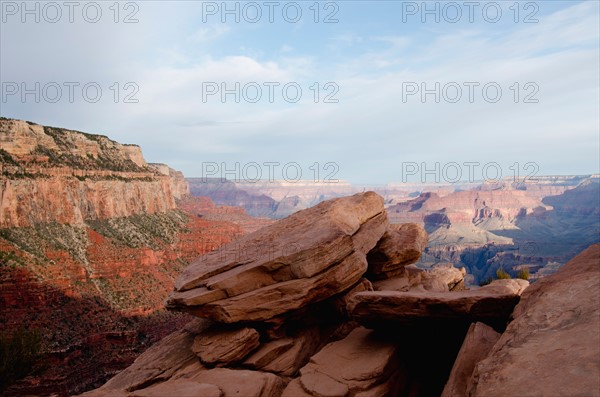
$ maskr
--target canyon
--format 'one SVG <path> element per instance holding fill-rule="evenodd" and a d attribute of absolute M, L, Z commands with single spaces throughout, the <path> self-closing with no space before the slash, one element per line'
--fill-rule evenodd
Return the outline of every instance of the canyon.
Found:
<path fill-rule="evenodd" d="M 597 362 L 597 305 L 592 290 L 597 285 L 600 232 L 600 180 L 597 175 L 544 177 L 517 183 L 511 180 L 457 184 L 392 184 L 385 186 L 356 186 L 346 183 L 264 181 L 250 182 L 188 177 L 164 164 L 147 163 L 139 146 L 118 143 L 105 136 L 39 125 L 31 122 L 0 118 L 0 335 L 3 339 L 29 331 L 41 337 L 40 349 L 27 373 L 0 377 L 2 395 L 57 395 L 122 396 L 200 395 L 364 396 L 371 395 L 517 395 L 527 388 L 517 372 L 523 366 L 549 380 L 556 376 L 554 363 L 563 360 L 576 372 L 597 370 L 590 363 Z M 563 386 L 564 394 L 600 394 L 585 377 Z M 532 340 L 543 340 L 547 348 L 551 335 L 540 331 L 540 323 L 564 336 L 564 343 L 541 352 Z M 541 359 L 536 367 L 521 354 L 520 344 Z M 488 375 L 492 371 L 506 373 L 512 380 L 501 385 Z M 582 352 L 582 361 L 562 351 Z M 543 312 L 555 312 L 554 318 L 540 319 Z M 519 278 L 525 268 L 530 282 Z M 508 279 L 494 280 L 502 270 Z M 507 356 L 516 357 L 520 365 L 513 365 Z M 577 296 L 578 308 L 569 296 Z"/>

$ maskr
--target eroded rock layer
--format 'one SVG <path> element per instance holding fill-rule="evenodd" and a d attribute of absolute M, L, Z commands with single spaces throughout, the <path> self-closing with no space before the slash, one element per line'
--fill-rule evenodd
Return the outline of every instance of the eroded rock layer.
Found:
<path fill-rule="evenodd" d="M 312 208 L 301 211 L 285 219 L 251 234 L 202 257 L 185 269 L 176 283 L 176 290 L 168 299 L 167 306 L 172 309 L 186 311 L 198 316 L 228 323 L 265 320 L 325 299 L 346 290 L 357 282 L 367 270 L 366 254 L 377 244 L 387 227 L 387 219 L 382 198 L 374 193 L 368 192 L 344 198 L 324 202 Z"/>

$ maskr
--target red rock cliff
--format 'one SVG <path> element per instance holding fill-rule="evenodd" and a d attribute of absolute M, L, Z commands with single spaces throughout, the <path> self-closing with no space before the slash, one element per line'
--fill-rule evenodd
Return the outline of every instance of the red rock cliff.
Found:
<path fill-rule="evenodd" d="M 167 167 L 150 166 L 144 159 L 139 146 L 120 144 L 104 136 L 43 126 L 19 120 L 0 119 L 0 227 L 26 226 L 53 221 L 61 223 L 80 224 L 87 220 L 97 220 L 141 214 L 165 212 L 176 207 L 175 199 L 180 199 L 190 192 L 182 174 Z"/>

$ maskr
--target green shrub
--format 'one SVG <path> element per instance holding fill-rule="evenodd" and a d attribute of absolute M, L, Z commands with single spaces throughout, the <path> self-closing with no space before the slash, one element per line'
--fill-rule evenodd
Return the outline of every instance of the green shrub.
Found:
<path fill-rule="evenodd" d="M 501 268 L 500 268 L 496 271 L 496 275 L 497 279 L 511 279 L 511 278 L 510 274 L 509 274 Z"/>
<path fill-rule="evenodd" d="M 523 268 L 519 270 L 517 274 L 517 278 L 525 280 L 529 280 L 530 275 L 529 268 L 525 267 L 523 267 Z"/>
<path fill-rule="evenodd" d="M 14 166 L 19 166 L 18 162 L 7 152 L 3 149 L 0 148 L 0 163 L 2 163 Z"/>
<path fill-rule="evenodd" d="M 0 391 L 6 389 L 9 385 L 31 373 L 34 364 L 40 356 L 41 350 L 41 335 L 39 331 L 35 329 L 32 330 L 21 327 L 9 333 L 0 333 Z"/>

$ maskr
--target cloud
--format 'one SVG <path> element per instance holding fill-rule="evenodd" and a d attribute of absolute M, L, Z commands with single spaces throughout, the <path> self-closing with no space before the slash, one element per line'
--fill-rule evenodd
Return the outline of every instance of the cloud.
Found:
<path fill-rule="evenodd" d="M 190 40 L 201 43 L 206 42 L 210 42 L 218 39 L 227 34 L 231 30 L 229 26 L 224 24 L 219 24 L 206 27 L 202 27 L 197 30 L 190 36 Z"/>
<path fill-rule="evenodd" d="M 307 169 L 311 163 L 333 161 L 340 165 L 340 178 L 362 182 L 383 183 L 396 180 L 402 161 L 463 161 L 539 162 L 541 173 L 580 173 L 597 171 L 599 145 L 598 132 L 599 63 L 597 50 L 598 2 L 584 2 L 562 6 L 552 13 L 540 14 L 538 24 L 436 26 L 420 25 L 397 31 L 389 24 L 368 33 L 341 23 L 310 35 L 305 26 L 284 31 L 277 26 L 201 25 L 194 9 L 148 8 L 146 22 L 164 21 L 164 30 L 153 32 L 147 25 L 109 30 L 110 45 L 103 43 L 102 30 L 89 29 L 75 39 L 71 28 L 63 28 L 50 32 L 52 40 L 70 44 L 64 52 L 54 45 L 45 50 L 41 27 L 16 28 L 2 38 L 2 79 L 85 78 L 99 72 L 109 85 L 112 78 L 133 78 L 140 86 L 138 105 L 106 102 L 95 104 L 78 103 L 61 106 L 12 103 L 2 107 L 3 115 L 110 135 L 117 140 L 140 143 L 150 161 L 166 162 L 181 168 L 188 176 L 197 176 L 200 161 L 298 161 Z M 230 88 L 256 82 L 298 83 L 304 91 L 299 103 L 285 102 L 278 87 L 276 101 L 252 103 L 228 95 L 224 104 L 219 93 L 205 102 L 202 94 L 207 82 Z M 425 83 L 429 88 L 448 83 L 479 82 L 475 102 L 420 101 L 420 95 L 411 96 L 409 101 L 403 101 L 403 83 Z M 480 87 L 489 81 L 501 85 L 503 96 L 498 103 L 485 102 Z M 537 84 L 539 103 L 523 103 L 523 97 L 532 92 L 523 86 L 529 82 Z M 327 82 L 337 83 L 336 103 L 325 103 Z M 4 38 L 24 34 L 21 43 Z M 244 39 L 262 34 L 263 41 Z M 315 104 L 315 88 L 320 94 Z M 515 89 L 520 99 L 515 103 Z"/>

